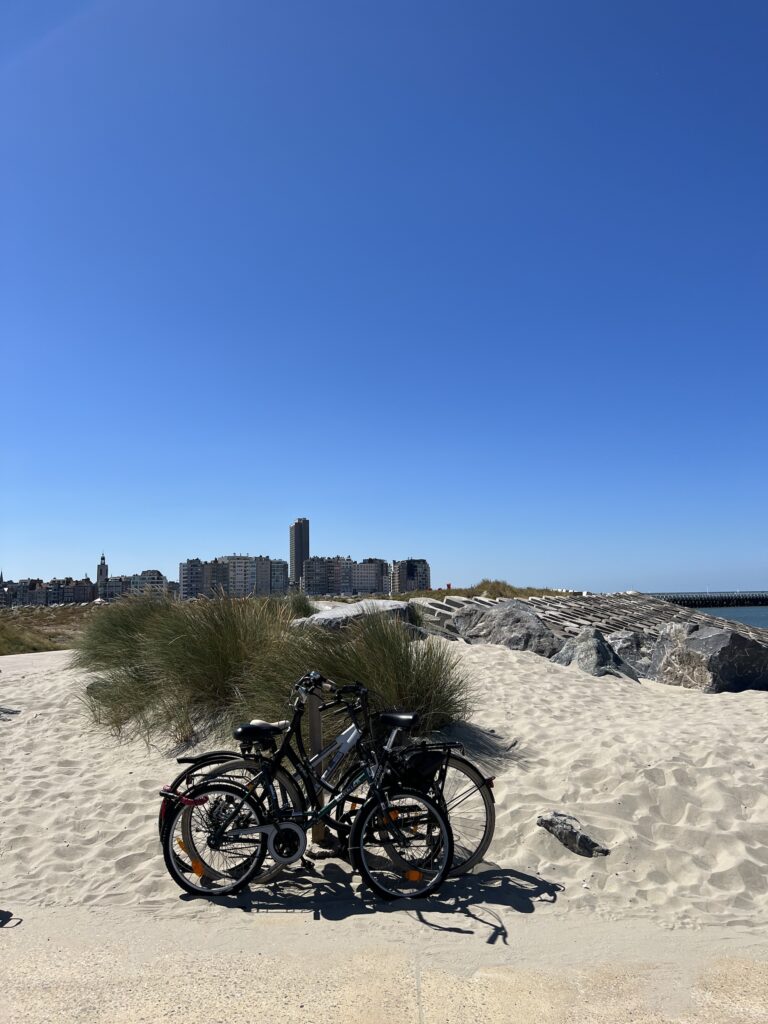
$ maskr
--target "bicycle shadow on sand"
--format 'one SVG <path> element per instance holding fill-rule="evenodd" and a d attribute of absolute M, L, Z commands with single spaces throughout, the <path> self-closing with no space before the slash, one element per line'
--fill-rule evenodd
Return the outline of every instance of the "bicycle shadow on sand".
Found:
<path fill-rule="evenodd" d="M 315 920 L 338 921 L 354 916 L 387 913 L 406 914 L 426 927 L 437 931 L 470 935 L 475 934 L 478 926 L 487 931 L 486 943 L 507 942 L 507 932 L 500 911 L 531 914 L 542 904 L 554 904 L 564 886 L 535 876 L 485 863 L 479 865 L 473 873 L 445 882 L 438 893 L 426 899 L 400 899 L 388 903 L 374 897 L 363 886 L 359 876 L 351 873 L 348 865 L 336 860 L 306 862 L 283 875 L 280 880 L 268 885 L 245 890 L 235 896 L 206 898 L 208 902 L 249 913 L 288 913 L 311 914 Z M 200 898 L 184 894 L 180 899 L 188 901 Z"/>

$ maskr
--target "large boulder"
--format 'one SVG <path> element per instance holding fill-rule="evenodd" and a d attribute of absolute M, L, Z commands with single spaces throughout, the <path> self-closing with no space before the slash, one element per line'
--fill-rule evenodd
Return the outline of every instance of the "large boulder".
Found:
<path fill-rule="evenodd" d="M 730 630 L 713 627 L 699 627 L 694 624 L 671 624 L 663 628 L 653 653 L 652 666 L 654 677 L 665 684 L 681 686 L 711 693 L 726 691 L 737 692 L 749 689 L 768 690 L 768 647 L 755 640 Z"/>
<path fill-rule="evenodd" d="M 638 673 L 616 653 L 599 630 L 588 626 L 576 636 L 567 640 L 560 651 L 551 658 L 553 662 L 562 665 L 575 665 L 583 671 L 598 677 L 609 675 L 619 677 L 623 676 L 638 681 Z"/>
<path fill-rule="evenodd" d="M 409 622 L 410 614 L 407 602 L 401 601 L 377 600 L 365 600 L 348 604 L 340 603 L 324 609 L 312 615 L 294 620 L 292 625 L 297 627 L 306 626 L 314 626 L 331 630 L 336 630 L 348 625 L 365 614 L 380 614 L 399 619 Z"/>
<path fill-rule="evenodd" d="M 526 650 L 549 658 L 560 649 L 563 643 L 535 613 L 529 605 L 522 601 L 508 600 L 491 607 L 469 606 L 456 612 L 450 621 L 460 636 L 471 643 L 499 644 L 514 650 Z"/>
<path fill-rule="evenodd" d="M 607 634 L 605 639 L 621 659 L 635 670 L 638 676 L 649 678 L 651 670 L 651 659 L 655 641 L 650 635 L 640 632 L 629 630 L 620 630 Z"/>

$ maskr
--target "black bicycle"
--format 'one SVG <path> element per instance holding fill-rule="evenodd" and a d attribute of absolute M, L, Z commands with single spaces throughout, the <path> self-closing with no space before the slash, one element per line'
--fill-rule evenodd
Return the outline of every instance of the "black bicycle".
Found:
<path fill-rule="evenodd" d="M 496 828 L 492 779 L 465 757 L 463 748 L 459 743 L 403 740 L 403 734 L 417 723 L 416 715 L 394 716 L 390 713 L 385 724 L 378 715 L 376 725 L 387 730 L 388 775 L 383 784 L 418 789 L 435 801 L 449 818 L 454 838 L 454 856 L 449 875 L 453 877 L 466 873 L 484 858 Z M 277 795 L 282 805 L 297 810 L 306 810 L 309 788 L 305 777 L 308 773 L 315 790 L 322 790 L 333 803 L 332 815 L 341 838 L 345 839 L 354 818 L 367 797 L 365 783 L 338 801 L 339 790 L 359 774 L 358 749 L 363 735 L 372 740 L 371 717 L 368 707 L 368 690 L 364 687 L 354 688 L 356 702 L 351 705 L 338 697 L 338 687 L 323 679 L 335 697 L 321 706 L 320 711 L 329 715 L 340 712 L 353 719 L 322 751 L 289 773 L 282 767 L 274 773 Z M 187 766 L 165 789 L 158 822 L 161 839 L 166 818 L 186 790 L 206 779 L 220 778 L 240 784 L 261 776 L 261 743 L 254 758 L 251 745 L 241 744 L 240 753 L 222 750 L 177 760 Z M 252 882 L 271 881 L 283 868 L 268 859 Z M 288 722 L 268 723 L 255 719 L 251 724 L 280 731 L 288 727 Z"/>
<path fill-rule="evenodd" d="M 436 891 L 452 866 L 453 838 L 449 821 L 436 802 L 418 790 L 383 784 L 390 774 L 390 754 L 363 735 L 358 746 L 359 765 L 331 799 L 323 806 L 313 780 L 314 773 L 302 739 L 301 724 L 309 695 L 332 691 L 339 702 L 349 697 L 347 711 L 354 723 L 367 713 L 366 690 L 359 684 L 338 688 L 315 673 L 308 673 L 294 687 L 294 715 L 289 723 L 251 723 L 236 728 L 234 738 L 251 751 L 246 777 L 234 782 L 230 775 L 205 779 L 180 794 L 161 791 L 164 800 L 172 798 L 163 815 L 163 848 L 166 867 L 176 882 L 190 894 L 213 896 L 238 892 L 253 880 L 266 881 L 264 867 L 268 876 L 299 860 L 306 849 L 308 828 L 321 821 L 346 840 L 351 864 L 359 871 L 367 885 L 384 899 L 424 897 Z M 334 820 L 333 808 L 365 786 L 368 794 L 350 824 Z M 394 713 L 391 724 L 404 727 L 403 714 Z M 301 778 L 305 793 L 297 788 L 293 778 Z M 286 772 L 284 764 L 292 766 L 293 773 Z M 379 718 L 387 725 L 386 713 Z"/>

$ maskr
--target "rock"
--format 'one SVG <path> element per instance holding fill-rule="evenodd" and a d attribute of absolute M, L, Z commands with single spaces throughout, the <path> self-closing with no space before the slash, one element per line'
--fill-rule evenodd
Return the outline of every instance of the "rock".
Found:
<path fill-rule="evenodd" d="M 655 644 L 654 638 L 645 633 L 628 630 L 620 630 L 608 634 L 605 639 L 624 662 L 634 669 L 638 676 L 650 678 L 652 652 Z"/>
<path fill-rule="evenodd" d="M 588 626 L 575 637 L 568 639 L 560 651 L 551 658 L 553 662 L 562 665 L 574 664 L 582 670 L 592 675 L 600 677 L 605 675 L 624 676 L 638 681 L 638 676 L 635 670 L 620 657 L 607 642 L 600 630 Z"/>
<path fill-rule="evenodd" d="M 581 856 L 588 857 L 606 856 L 610 854 L 610 850 L 589 837 L 583 830 L 582 826 L 578 819 L 572 816 L 549 810 L 537 818 L 537 825 L 543 828 L 557 839 L 564 847 Z"/>
<path fill-rule="evenodd" d="M 747 689 L 768 690 L 768 647 L 757 641 L 730 630 L 686 624 L 671 624 L 663 628 L 653 653 L 651 668 L 659 682 L 696 689 L 709 693 L 724 692 L 740 692 Z"/>
<path fill-rule="evenodd" d="M 515 600 L 508 600 L 491 607 L 469 606 L 456 612 L 449 621 L 462 638 L 472 643 L 485 643 L 502 645 L 514 650 L 526 650 L 549 658 L 560 650 L 562 643 L 537 615 L 527 603 Z"/>
<path fill-rule="evenodd" d="M 308 626 L 317 626 L 325 629 L 334 630 L 342 628 L 361 616 L 368 614 L 380 614 L 400 619 L 404 621 L 409 621 L 409 608 L 406 602 L 382 600 L 366 600 L 347 604 L 340 603 L 309 616 L 292 621 L 293 627 Z"/>
<path fill-rule="evenodd" d="M 657 641 L 652 650 L 650 663 L 648 671 L 648 678 L 657 679 L 659 670 L 661 665 L 670 651 L 680 646 L 688 636 L 699 629 L 699 624 L 690 622 L 669 622 L 661 627 Z"/>

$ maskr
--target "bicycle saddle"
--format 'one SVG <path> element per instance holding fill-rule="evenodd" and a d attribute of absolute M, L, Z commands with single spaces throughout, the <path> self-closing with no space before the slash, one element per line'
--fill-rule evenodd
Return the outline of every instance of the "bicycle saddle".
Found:
<path fill-rule="evenodd" d="M 271 723 L 260 720 L 252 720 L 251 722 L 240 725 L 234 731 L 233 735 L 234 739 L 242 743 L 261 743 L 287 731 L 290 723 L 286 721 Z"/>
<path fill-rule="evenodd" d="M 420 723 L 420 717 L 417 713 L 393 711 L 380 713 L 378 717 L 379 722 L 384 726 L 390 728 L 398 728 L 408 730 L 416 729 Z"/>

